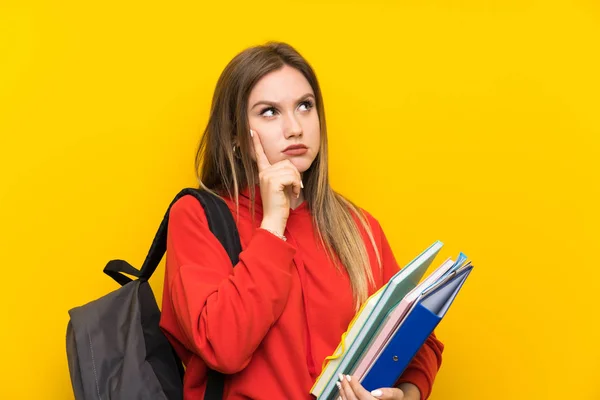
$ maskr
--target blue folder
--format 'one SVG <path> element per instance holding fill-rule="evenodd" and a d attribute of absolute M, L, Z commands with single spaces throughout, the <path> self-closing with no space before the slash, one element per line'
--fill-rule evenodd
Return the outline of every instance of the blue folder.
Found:
<path fill-rule="evenodd" d="M 454 271 L 439 282 L 422 293 L 402 322 L 393 334 L 382 352 L 361 381 L 362 385 L 369 391 L 386 387 L 393 387 L 413 358 L 442 319 L 451 305 L 471 271 L 473 266 L 469 263 L 458 270 Z"/>

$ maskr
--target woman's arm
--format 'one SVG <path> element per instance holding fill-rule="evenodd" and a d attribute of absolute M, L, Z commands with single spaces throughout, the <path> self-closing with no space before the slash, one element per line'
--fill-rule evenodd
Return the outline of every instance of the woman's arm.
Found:
<path fill-rule="evenodd" d="M 293 246 L 265 230 L 258 229 L 245 250 L 241 252 L 238 264 L 232 269 L 230 259 L 218 240 L 209 229 L 203 208 L 192 196 L 185 196 L 171 207 L 167 244 L 167 259 L 165 285 L 169 285 L 169 298 L 163 300 L 163 307 L 171 307 L 177 326 L 166 329 L 192 352 L 200 356 L 210 368 L 228 374 L 238 372 L 248 364 L 253 353 L 284 308 L 291 282 L 292 261 L 296 251 Z"/>

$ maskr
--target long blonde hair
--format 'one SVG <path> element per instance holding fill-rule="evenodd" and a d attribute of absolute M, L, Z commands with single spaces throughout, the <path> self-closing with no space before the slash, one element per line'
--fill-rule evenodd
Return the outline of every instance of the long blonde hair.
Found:
<path fill-rule="evenodd" d="M 225 194 L 234 199 L 239 208 L 238 196 L 241 188 L 257 186 L 257 167 L 250 155 L 251 147 L 247 110 L 250 93 L 255 84 L 264 76 L 287 65 L 300 71 L 311 85 L 315 95 L 315 104 L 320 122 L 320 151 L 309 169 L 303 173 L 304 195 L 319 239 L 331 260 L 337 265 L 341 264 L 348 272 L 357 309 L 368 298 L 369 284 L 375 285 L 366 246 L 356 222 L 357 219 L 367 233 L 376 254 L 378 265 L 382 264 L 370 225 L 361 210 L 350 201 L 334 191 L 329 184 L 327 133 L 324 108 L 320 87 L 312 67 L 291 45 L 280 42 L 267 42 L 266 44 L 248 48 L 235 56 L 224 69 L 217 83 L 212 102 L 208 123 L 202 136 L 196 157 L 196 168 L 201 187 L 216 194 Z M 255 195 L 251 189 L 252 216 L 254 214 Z M 233 149 L 234 142 L 239 149 L 234 155 Z"/>

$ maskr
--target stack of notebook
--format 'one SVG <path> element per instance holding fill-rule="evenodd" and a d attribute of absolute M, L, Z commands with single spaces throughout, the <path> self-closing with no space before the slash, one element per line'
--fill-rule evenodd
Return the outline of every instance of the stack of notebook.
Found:
<path fill-rule="evenodd" d="M 437 241 L 392 277 L 389 282 L 367 300 L 350 324 L 333 356 L 327 358 L 321 374 L 310 391 L 319 400 L 337 399 L 339 395 L 336 383 L 340 373 L 356 376 L 364 387 L 369 391 L 384 387 L 392 387 L 404 371 L 414 356 L 445 315 L 473 267 L 464 254 L 460 253 L 456 261 L 449 258 L 424 279 L 424 275 L 443 245 L 440 241 Z"/>

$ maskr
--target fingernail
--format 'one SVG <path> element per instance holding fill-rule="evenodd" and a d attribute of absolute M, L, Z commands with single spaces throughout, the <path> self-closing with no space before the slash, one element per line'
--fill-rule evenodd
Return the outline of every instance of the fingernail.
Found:
<path fill-rule="evenodd" d="M 339 380 L 342 381 L 344 380 L 344 375 L 340 373 L 339 376 Z"/>
<path fill-rule="evenodd" d="M 342 398 L 340 397 L 338 397 L 338 400 L 342 400 Z"/>
<path fill-rule="evenodd" d="M 375 397 L 379 397 L 383 395 L 383 394 L 382 390 L 379 389 L 371 391 L 371 395 Z"/>
<path fill-rule="evenodd" d="M 346 375 L 346 378 L 349 383 L 351 380 L 351 376 L 350 375 Z"/>
<path fill-rule="evenodd" d="M 250 134 L 252 138 L 254 133 L 253 130 L 250 130 Z"/>
<path fill-rule="evenodd" d="M 302 180 L 301 180 L 300 184 L 301 188 L 305 188 L 304 187 Z"/>
<path fill-rule="evenodd" d="M 338 390 L 341 390 L 341 383 L 340 382 L 336 382 L 336 384 L 338 388 Z"/>

